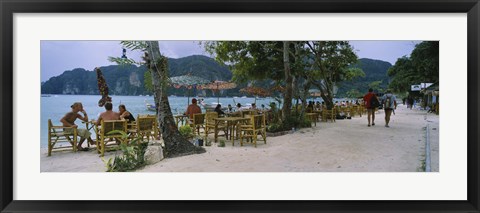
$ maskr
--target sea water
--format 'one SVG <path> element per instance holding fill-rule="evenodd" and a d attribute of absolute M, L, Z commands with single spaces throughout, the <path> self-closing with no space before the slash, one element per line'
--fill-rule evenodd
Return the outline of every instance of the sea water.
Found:
<path fill-rule="evenodd" d="M 41 97 L 41 116 L 40 120 L 41 136 L 40 148 L 46 148 L 48 143 L 48 119 L 52 120 L 53 125 L 62 125 L 60 120 L 67 112 L 71 111 L 71 105 L 75 102 L 82 102 L 84 109 L 87 113 L 89 120 L 97 119 L 100 113 L 105 111 L 105 107 L 98 107 L 98 102 L 101 96 L 97 95 L 51 95 L 48 97 Z M 118 105 L 123 104 L 126 106 L 127 110 L 131 112 L 135 118 L 140 114 L 155 114 L 155 111 L 147 111 L 146 103 L 154 104 L 153 96 L 112 96 L 113 110 L 118 112 Z M 266 98 L 256 99 L 253 97 L 220 97 L 218 100 L 223 108 L 231 104 L 234 108 L 237 102 L 244 106 L 256 102 L 257 108 L 261 108 L 262 103 L 268 108 L 270 102 L 275 102 L 274 98 Z M 173 114 L 183 114 L 186 110 L 189 101 L 191 102 L 191 97 L 175 97 L 171 96 L 169 99 L 170 106 Z M 217 97 L 205 97 L 203 101 L 207 104 L 217 103 Z M 77 119 L 76 124 L 81 128 L 85 128 L 85 124 L 81 123 L 81 121 Z M 92 129 L 92 138 L 95 136 Z M 205 113 L 205 108 L 201 110 Z"/>

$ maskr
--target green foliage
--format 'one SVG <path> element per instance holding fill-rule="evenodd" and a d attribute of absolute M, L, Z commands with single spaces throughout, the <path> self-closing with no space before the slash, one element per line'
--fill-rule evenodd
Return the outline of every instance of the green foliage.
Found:
<path fill-rule="evenodd" d="M 193 128 L 189 125 L 182 125 L 184 126 L 180 126 L 179 131 L 181 135 L 187 138 L 192 138 L 194 136 L 193 132 Z"/>
<path fill-rule="evenodd" d="M 375 81 L 370 83 L 369 82 L 368 87 L 373 89 L 375 91 L 383 92 L 383 89 L 381 87 L 382 81 Z"/>
<path fill-rule="evenodd" d="M 377 60 L 363 58 L 358 60 L 359 61 L 350 67 L 358 67 L 363 71 L 365 75 L 363 77 L 362 75 L 355 77 L 350 80 L 346 80 L 338 83 L 337 97 L 351 97 L 351 93 L 347 93 L 350 91 L 355 90 L 363 94 L 367 92 L 369 88 L 369 84 L 376 81 L 380 81 L 382 82 L 378 87 L 383 89 L 387 88 L 390 79 L 387 74 L 388 69 L 393 66 L 388 62 Z"/>
<path fill-rule="evenodd" d="M 209 137 L 205 137 L 204 140 L 205 146 L 211 146 L 212 141 L 207 138 Z"/>
<path fill-rule="evenodd" d="M 143 141 L 143 138 L 135 138 L 134 140 L 130 141 L 129 145 L 123 143 L 119 145 L 122 151 L 122 155 L 111 158 L 107 161 L 102 158 L 107 168 L 107 172 L 122 172 L 131 171 L 141 167 L 145 165 L 144 157 L 145 151 L 148 145 L 148 142 Z M 122 138 L 127 138 L 128 136 L 124 131 L 115 130 L 108 133 L 109 134 L 122 134 Z"/>
<path fill-rule="evenodd" d="M 233 79 L 238 82 L 246 82 L 250 80 L 259 80 L 268 78 L 274 80 L 279 80 L 283 79 L 283 73 L 284 69 L 282 48 L 283 42 L 279 41 L 210 41 L 205 43 L 205 47 L 207 51 L 215 55 L 217 62 L 231 64 L 231 67 L 234 74 Z"/>
<path fill-rule="evenodd" d="M 356 89 L 351 89 L 350 91 L 346 92 L 346 97 L 351 98 L 356 98 L 361 97 L 364 95 Z"/>
<path fill-rule="evenodd" d="M 297 129 L 300 128 L 304 128 L 311 127 L 311 121 L 303 116 L 301 116 L 299 112 L 294 111 L 294 112 L 283 121 L 279 120 L 275 122 L 270 122 L 268 126 L 267 127 L 267 131 L 270 132 L 278 132 L 291 130 L 293 128 Z"/>
<path fill-rule="evenodd" d="M 151 72 L 147 70 L 144 74 L 144 88 L 149 92 L 153 92 L 154 89 L 153 88 L 152 77 Z"/>
<path fill-rule="evenodd" d="M 437 83 L 439 80 L 439 41 L 426 41 L 416 45 L 410 57 L 405 56 L 398 59 L 393 67 L 388 70 L 388 74 L 392 79 L 388 87 L 397 93 L 408 92 L 410 91 L 412 85 L 417 85 L 421 83 Z"/>
<path fill-rule="evenodd" d="M 219 142 L 218 147 L 225 147 L 225 140 L 223 139 L 222 138 Z"/>
<path fill-rule="evenodd" d="M 267 127 L 267 132 L 277 132 L 284 131 L 283 126 L 281 123 L 277 122 L 273 123 L 270 123 Z"/>

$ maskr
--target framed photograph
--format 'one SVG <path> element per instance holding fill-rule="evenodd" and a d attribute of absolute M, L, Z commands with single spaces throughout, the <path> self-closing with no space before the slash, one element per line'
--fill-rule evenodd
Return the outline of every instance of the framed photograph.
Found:
<path fill-rule="evenodd" d="M 82 212 L 139 212 L 241 211 L 262 212 L 274 211 L 297 212 L 326 211 L 350 212 L 363 211 L 402 212 L 480 212 L 479 185 L 478 107 L 479 75 L 479 0 L 458 1 L 450 0 L 422 1 L 301 1 L 171 1 L 90 1 L 86 2 L 50 1 L 1 1 L 1 99 L 0 157 L 1 161 L 0 212 Z M 123 98 L 120 79 L 114 84 L 109 82 L 111 98 L 102 86 L 102 70 L 108 82 L 112 77 L 107 64 L 94 65 L 97 59 L 112 55 L 111 62 L 127 59 L 142 60 L 143 52 L 135 53 L 132 49 L 143 47 L 143 43 L 120 43 L 120 41 L 135 41 L 158 42 L 161 53 L 171 59 L 200 54 L 204 64 L 223 53 L 218 41 L 274 41 L 262 47 L 277 51 L 276 42 L 287 49 L 292 41 L 298 48 L 316 55 L 322 46 L 342 47 L 344 41 L 358 53 L 365 73 L 383 61 L 367 59 L 367 53 L 388 55 L 406 45 L 409 52 L 398 52 L 383 71 L 393 77 L 396 69 L 408 69 L 401 64 L 408 60 L 413 49 L 432 47 L 438 56 L 436 81 L 425 80 L 408 86 L 409 94 L 422 94 L 424 104 L 413 119 L 416 101 L 405 96 L 405 102 L 394 117 L 390 127 L 382 115 L 389 110 L 389 92 L 382 81 L 363 83 L 362 90 L 330 88 L 335 94 L 349 99 L 334 98 L 335 103 L 327 101 L 325 111 L 338 106 L 339 111 L 331 113 L 330 120 L 343 119 L 334 126 L 345 128 L 359 128 L 354 131 L 335 131 L 327 123 L 308 122 L 317 131 L 292 129 L 291 136 L 281 136 L 301 145 L 291 146 L 270 135 L 267 144 L 261 141 L 240 147 L 240 141 L 231 135 L 224 150 L 233 150 L 244 157 L 237 159 L 216 156 L 212 158 L 177 157 L 134 172 L 103 172 L 103 168 L 114 171 L 108 159 L 116 156 L 115 152 L 104 154 L 104 148 L 99 148 L 100 159 L 91 146 L 102 147 L 108 140 L 102 137 L 91 143 L 85 140 L 88 134 L 79 130 L 69 132 L 68 113 L 60 120 L 69 109 L 93 125 L 108 128 L 90 120 L 105 115 L 92 107 L 122 105 L 136 114 L 158 109 L 145 91 L 136 89 L 124 89 L 130 95 Z M 241 93 L 228 93 L 207 84 L 212 80 L 187 84 L 181 79 L 171 84 L 177 91 L 168 100 L 180 100 L 169 105 L 174 110 L 186 111 L 185 103 L 204 96 L 207 102 L 231 104 L 229 96 L 241 96 L 250 109 L 276 102 L 273 98 L 242 97 Z M 358 110 L 341 111 L 356 102 L 366 101 L 363 91 L 375 87 L 384 108 L 376 126 L 364 117 L 354 117 Z M 76 95 L 88 94 L 86 87 L 55 91 L 55 80 L 70 68 L 77 73 L 89 73 L 66 80 L 73 86 L 75 78 L 89 80 L 102 95 L 102 99 L 84 97 L 80 100 Z M 59 128 L 73 146 L 64 153 L 51 153 L 45 141 L 51 133 L 50 117 L 54 125 L 64 123 Z M 382 132 L 380 141 L 358 146 L 353 142 L 374 129 Z M 423 130 L 419 127 L 417 137 L 394 130 L 402 115 L 404 127 L 427 123 Z M 318 96 L 325 100 L 324 91 L 313 89 L 297 108 L 310 107 L 306 102 L 313 99 L 313 109 Z M 145 76 L 145 70 L 138 75 L 116 76 L 133 85 Z M 382 164 L 372 163 L 386 160 L 401 162 L 405 165 L 416 162 L 405 169 L 388 162 Z M 61 64 L 83 61 L 93 62 L 66 68 Z M 208 142 L 208 135 L 193 142 L 195 147 Z M 233 66 L 232 55 L 224 54 L 224 62 Z M 79 134 L 82 143 L 70 140 L 69 134 Z M 237 130 L 248 135 L 250 126 L 239 126 Z M 272 152 L 272 144 L 283 147 L 284 152 Z M 421 146 L 404 150 L 413 141 Z M 146 52 L 155 59 L 155 51 L 146 48 Z M 270 156 L 274 159 L 271 163 L 258 155 Z M 442 103 L 439 110 L 439 89 L 442 89 Z M 342 149 L 364 152 L 335 152 Z M 190 49 L 189 55 L 179 54 L 185 49 Z M 265 59 L 266 51 L 255 56 Z M 207 44 L 213 53 L 205 54 Z M 237 87 L 225 84 L 223 90 Z M 324 146 L 314 145 L 316 141 L 323 141 Z M 330 162 L 325 156 L 337 155 Z M 214 79 L 223 80 L 218 71 Z M 209 167 L 194 167 L 200 164 L 210 164 Z M 430 136 L 434 142 L 423 144 Z M 394 140 L 386 131 L 396 134 Z M 300 144 L 308 142 L 312 149 Z M 365 146 L 381 146 L 367 150 Z M 186 66 L 177 70 L 194 69 Z M 142 109 L 137 111 L 134 101 Z M 324 43 L 306 41 L 329 41 Z M 242 169 L 233 164 L 243 165 Z"/>

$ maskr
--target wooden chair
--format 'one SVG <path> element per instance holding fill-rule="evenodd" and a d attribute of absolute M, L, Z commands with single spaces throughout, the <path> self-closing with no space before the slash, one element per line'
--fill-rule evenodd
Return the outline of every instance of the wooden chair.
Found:
<path fill-rule="evenodd" d="M 206 112 L 205 115 L 205 137 L 207 137 L 211 130 L 215 131 L 215 118 L 218 118 L 218 113 L 216 112 Z M 222 130 L 225 132 L 225 136 L 227 129 L 226 131 L 227 126 L 224 124 L 222 123 L 217 126 L 217 129 Z"/>
<path fill-rule="evenodd" d="M 244 111 L 240 111 L 243 118 L 244 117 L 247 115 L 255 115 L 259 113 L 255 110 L 242 110 Z"/>
<path fill-rule="evenodd" d="M 51 121 L 51 119 L 48 119 L 48 156 L 51 156 L 51 154 L 54 149 L 57 150 L 64 150 L 69 149 L 71 148 L 75 153 L 77 150 L 77 128 L 69 127 L 58 126 L 54 126 Z M 55 147 L 58 143 L 64 143 L 67 142 L 71 145 Z"/>
<path fill-rule="evenodd" d="M 316 125 L 316 123 L 318 119 L 318 114 L 316 113 L 307 113 L 305 114 L 306 118 L 310 120 L 310 122 L 314 124 L 315 127 Z"/>
<path fill-rule="evenodd" d="M 152 115 L 147 115 L 145 116 L 138 116 L 137 118 L 137 122 L 135 132 L 136 135 L 142 138 L 146 138 L 147 140 L 148 141 L 149 141 L 151 137 L 154 141 L 159 134 L 156 116 Z"/>
<path fill-rule="evenodd" d="M 259 134 L 261 135 L 265 144 L 266 144 L 266 132 L 265 115 L 254 115 L 251 117 L 250 124 L 248 125 L 240 125 L 240 143 L 242 147 L 243 145 L 243 140 L 244 138 L 248 138 L 252 139 L 252 141 L 255 147 L 256 147 L 257 138 Z"/>
<path fill-rule="evenodd" d="M 203 128 L 205 131 L 205 114 L 203 113 L 198 113 L 193 115 L 193 120 L 191 126 L 195 129 L 197 130 L 197 135 L 200 135 L 200 128 Z"/>
<path fill-rule="evenodd" d="M 96 126 L 97 132 L 97 139 L 96 144 L 97 150 L 100 154 L 101 157 L 103 157 L 107 147 L 115 145 L 119 145 L 119 143 L 128 143 L 128 139 L 124 139 L 122 134 L 116 133 L 109 133 L 114 130 L 119 130 L 124 132 L 127 133 L 127 122 L 126 120 L 122 120 L 106 121 L 102 120 L 100 126 Z M 106 140 L 111 138 L 116 140 Z"/>
<path fill-rule="evenodd" d="M 325 109 L 322 112 L 322 117 L 323 121 L 327 122 L 329 118 L 332 122 L 334 122 L 336 121 L 336 110 L 334 109 L 329 110 Z"/>

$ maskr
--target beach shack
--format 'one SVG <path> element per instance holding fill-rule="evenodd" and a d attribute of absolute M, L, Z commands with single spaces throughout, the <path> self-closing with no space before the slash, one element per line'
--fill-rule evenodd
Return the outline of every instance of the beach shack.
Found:
<path fill-rule="evenodd" d="M 439 83 L 437 82 L 423 89 L 422 92 L 425 96 L 426 104 L 426 106 L 430 107 L 430 110 L 433 111 L 437 114 L 439 113 Z"/>

